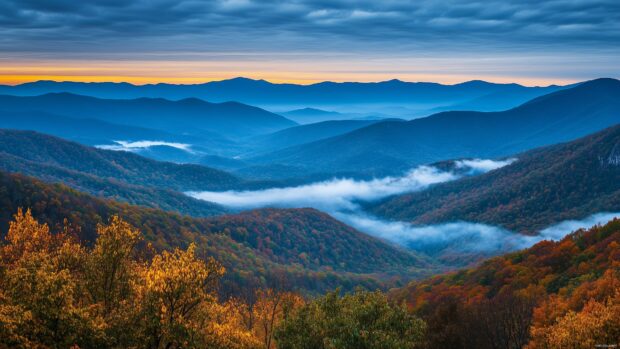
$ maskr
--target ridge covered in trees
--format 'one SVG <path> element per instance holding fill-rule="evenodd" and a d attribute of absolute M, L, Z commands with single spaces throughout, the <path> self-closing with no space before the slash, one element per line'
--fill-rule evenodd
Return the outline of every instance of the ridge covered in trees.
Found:
<path fill-rule="evenodd" d="M 129 223 L 140 228 L 144 235 L 144 240 L 158 250 L 169 250 L 176 247 L 185 248 L 192 241 L 201 255 L 213 256 L 229 270 L 222 282 L 223 288 L 231 292 L 246 284 L 266 285 L 272 280 L 285 279 L 300 290 L 313 292 L 341 287 L 351 289 L 358 285 L 383 288 L 396 285 L 411 277 L 426 275 L 438 269 L 426 259 L 377 239 L 361 233 L 314 209 L 267 209 L 251 211 L 243 214 L 201 219 L 97 198 L 76 191 L 60 184 L 50 185 L 26 176 L 0 172 L 0 231 L 7 229 L 12 214 L 20 207 L 31 207 L 34 217 L 58 229 L 65 219 L 70 226 L 79 227 L 78 236 L 84 243 L 92 243 L 96 238 L 97 224 L 105 222 L 114 215 L 120 215 Z"/>
<path fill-rule="evenodd" d="M 436 185 L 427 190 L 401 195 L 368 206 L 371 211 L 380 216 L 421 224 L 428 224 L 460 220 L 498 225 L 513 231 L 532 234 L 552 224 L 569 219 L 580 219 L 595 213 L 620 211 L 620 124 L 600 132 L 571 142 L 533 150 L 516 156 L 518 160 L 509 165 L 485 174 Z"/>
<path fill-rule="evenodd" d="M 405 308 L 390 304 L 382 293 L 359 290 L 342 298 L 337 291 L 315 300 L 307 300 L 295 293 L 279 289 L 258 289 L 247 298 L 218 296 L 218 283 L 226 269 L 213 258 L 202 259 L 197 256 L 196 245 L 192 243 L 185 249 L 157 252 L 148 247 L 144 249 L 137 248 L 143 237 L 139 231 L 117 216 L 112 216 L 107 223 L 97 225 L 97 236 L 92 247 L 78 243 L 68 225 L 53 234 L 48 225 L 38 223 L 29 210 L 24 213 L 20 208 L 10 223 L 8 231 L 0 246 L 0 348 L 141 348 L 150 349 L 193 348 L 233 349 L 318 348 L 412 348 L 421 343 L 425 323 L 406 312 Z"/>

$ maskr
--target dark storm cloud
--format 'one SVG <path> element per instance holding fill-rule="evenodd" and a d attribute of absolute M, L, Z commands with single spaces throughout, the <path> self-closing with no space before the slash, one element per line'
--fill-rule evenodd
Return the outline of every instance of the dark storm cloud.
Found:
<path fill-rule="evenodd" d="M 298 51 L 321 48 L 327 51 L 376 48 L 398 51 L 406 48 L 442 46 L 437 49 L 477 46 L 492 49 L 525 46 L 583 48 L 615 50 L 620 41 L 620 0 L 586 0 L 528 1 L 509 2 L 500 0 L 478 1 L 404 1 L 394 0 L 372 1 L 322 0 L 272 1 L 231 0 L 225 1 L 167 0 L 96 0 L 86 1 L 64 0 L 3 0 L 0 4 L 0 49 L 7 51 L 46 51 L 53 50 L 77 52 L 97 46 L 103 50 L 117 51 L 150 49 L 154 51 L 181 49 L 201 51 L 240 51 L 252 49 Z"/>

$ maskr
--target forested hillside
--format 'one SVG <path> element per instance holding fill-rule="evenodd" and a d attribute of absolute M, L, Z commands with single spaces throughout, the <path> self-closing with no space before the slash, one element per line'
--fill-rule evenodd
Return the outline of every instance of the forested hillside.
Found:
<path fill-rule="evenodd" d="M 225 172 L 198 165 L 183 165 L 166 162 L 160 162 L 152 160 L 127 152 L 111 151 L 89 147 L 44 134 L 28 131 L 0 130 L 0 151 L 14 156 L 24 160 L 50 165 L 103 178 L 111 178 L 131 184 L 153 186 L 178 190 L 188 190 L 223 189 L 230 188 L 239 183 L 239 179 Z"/>
<path fill-rule="evenodd" d="M 22 175 L 0 173 L 0 231 L 6 231 L 11 216 L 21 207 L 31 208 L 34 216 L 41 221 L 59 229 L 65 219 L 71 226 L 79 227 L 78 236 L 86 242 L 93 241 L 96 235 L 96 225 L 117 214 L 135 226 L 139 226 L 145 237 L 157 250 L 185 247 L 191 242 L 195 242 L 199 253 L 214 257 L 233 272 L 226 274 L 225 285 L 229 290 L 238 289 L 239 285 L 256 284 L 260 285 L 270 281 L 282 279 L 297 289 L 309 291 L 324 290 L 339 286 L 350 288 L 356 285 L 365 285 L 372 288 L 392 285 L 403 279 L 432 272 L 435 268 L 427 261 L 408 252 L 358 232 L 324 214 L 312 209 L 261 210 L 209 219 L 198 219 L 158 210 L 139 207 L 96 198 L 73 190 L 63 185 L 50 185 Z"/>
<path fill-rule="evenodd" d="M 242 182 L 239 178 L 225 172 L 198 165 L 182 165 L 151 160 L 128 152 L 121 152 L 97 149 L 43 134 L 27 131 L 0 130 L 0 170 L 33 176 L 48 182 L 59 182 L 93 195 L 138 205 L 203 217 L 227 212 L 224 208 L 212 203 L 193 199 L 180 192 L 189 188 L 229 189 L 237 186 Z"/>
<path fill-rule="evenodd" d="M 149 246 L 140 249 L 144 236 L 140 230 L 117 216 L 97 225 L 95 242 L 86 245 L 77 240 L 70 229 L 55 230 L 33 218 L 30 210 L 19 209 L 11 221 L 9 229 L 0 241 L 0 348 L 138 348 L 151 349 L 174 348 L 249 349 L 297 348 L 301 347 L 320 348 L 323 343 L 339 343 L 337 347 L 374 348 L 378 346 L 392 348 L 408 348 L 420 344 L 424 334 L 424 322 L 406 312 L 405 307 L 390 304 L 383 293 L 356 290 L 354 294 L 340 296 L 337 290 L 315 300 L 310 300 L 280 284 L 278 288 L 256 288 L 244 284 L 245 291 L 239 295 L 219 295 L 221 277 L 231 271 L 211 257 L 201 256 L 193 242 L 185 249 L 175 248 L 169 251 L 153 251 Z M 343 325 L 352 330 L 342 332 Z"/>
<path fill-rule="evenodd" d="M 572 142 L 538 149 L 517 155 L 518 160 L 509 165 L 482 175 L 437 185 L 426 190 L 395 197 L 372 205 L 369 209 L 380 216 L 422 224 L 461 220 L 493 224 L 524 233 L 533 233 L 554 223 L 569 219 L 580 219 L 598 212 L 620 212 L 620 126 L 615 126 Z"/>
<path fill-rule="evenodd" d="M 557 242 L 543 241 L 528 249 L 488 260 L 476 268 L 439 276 L 420 282 L 414 282 L 406 287 L 391 291 L 391 298 L 397 302 L 405 301 L 410 310 L 424 319 L 428 325 L 427 348 L 537 348 L 588 348 L 598 344 L 616 344 L 620 339 L 620 220 L 616 219 L 603 226 L 578 231 Z"/>

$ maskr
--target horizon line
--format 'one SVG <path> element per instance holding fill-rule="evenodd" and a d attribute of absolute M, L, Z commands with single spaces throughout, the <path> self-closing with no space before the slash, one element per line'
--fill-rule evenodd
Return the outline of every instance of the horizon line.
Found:
<path fill-rule="evenodd" d="M 153 81 L 141 83 L 122 80 L 117 80 L 113 79 L 107 80 L 81 80 L 38 78 L 14 83 L 6 82 L 1 82 L 0 86 L 9 86 L 13 87 L 30 84 L 43 82 L 64 83 L 91 84 L 122 84 L 136 86 L 136 87 L 143 86 L 169 85 L 178 86 L 197 86 L 212 83 L 223 82 L 237 80 L 247 80 L 255 82 L 265 82 L 274 85 L 287 85 L 310 86 L 328 83 L 339 84 L 376 84 L 394 82 L 398 82 L 410 84 L 435 84 L 445 86 L 455 86 L 468 83 L 479 82 L 500 85 L 516 85 L 533 88 L 537 87 L 566 86 L 587 81 L 599 79 L 605 77 L 600 77 L 583 80 L 576 80 L 570 83 L 565 83 L 567 81 L 551 83 L 544 85 L 537 84 L 533 85 L 514 82 L 499 82 L 482 79 L 474 79 L 451 83 L 445 83 L 433 81 L 409 81 L 396 78 L 372 81 L 336 80 L 319 80 L 306 83 L 303 83 L 304 80 L 298 80 L 294 79 L 288 80 L 256 78 L 251 78 L 243 76 L 236 76 L 231 78 L 211 79 L 206 79 L 200 82 L 186 83 L 178 83 L 162 81 L 158 82 Z M 3 76 L 0 75 L 0 82 Z"/>

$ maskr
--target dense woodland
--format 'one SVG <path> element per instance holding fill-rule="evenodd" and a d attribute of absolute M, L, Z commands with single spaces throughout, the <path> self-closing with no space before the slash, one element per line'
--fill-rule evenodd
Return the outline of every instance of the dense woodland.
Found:
<path fill-rule="evenodd" d="M 224 288 L 231 292 L 246 284 L 268 285 L 275 280 L 286 279 L 288 283 L 300 290 L 311 292 L 332 289 L 339 286 L 349 290 L 358 285 L 384 288 L 401 284 L 405 279 L 428 274 L 439 270 L 424 258 L 361 233 L 335 220 L 328 215 L 312 209 L 258 210 L 241 214 L 202 219 L 96 198 L 59 184 L 50 185 L 26 176 L 0 172 L 0 229 L 6 230 L 12 214 L 20 207 L 29 207 L 37 219 L 59 229 L 65 220 L 76 229 L 81 240 L 88 245 L 96 238 L 97 224 L 105 222 L 114 215 L 119 215 L 143 232 L 145 241 L 150 243 L 158 250 L 180 247 L 185 248 L 191 242 L 196 243 L 198 254 L 213 256 L 229 270 L 223 280 Z"/>
<path fill-rule="evenodd" d="M 285 348 L 369 348 L 591 348 L 597 344 L 616 344 L 620 339 L 620 219 L 586 231 L 577 231 L 559 242 L 542 242 L 529 249 L 487 261 L 478 268 L 417 282 L 388 294 L 358 290 L 344 295 L 337 291 L 309 298 L 281 287 L 247 289 L 236 296 L 223 296 L 218 292 L 220 279 L 228 271 L 213 257 L 198 257 L 196 244 L 159 252 L 149 244 L 144 245 L 141 232 L 116 215 L 105 224 L 97 224 L 95 242 L 91 245 L 80 244 L 74 227 L 67 225 L 55 231 L 34 219 L 30 211 L 17 211 L 0 246 L 0 348 Z"/>
<path fill-rule="evenodd" d="M 603 226 L 578 231 L 557 242 L 543 241 L 528 249 L 488 260 L 476 268 L 434 277 L 391 292 L 390 296 L 396 303 L 406 301 L 410 311 L 424 319 L 428 327 L 426 342 L 427 348 L 520 348 L 525 347 L 530 349 L 593 348 L 595 344 L 620 344 L 620 220 L 616 219 Z"/>
<path fill-rule="evenodd" d="M 359 290 L 343 297 L 337 291 L 313 300 L 306 300 L 298 294 L 278 289 L 258 289 L 241 297 L 218 297 L 218 282 L 227 270 L 213 258 L 199 259 L 193 242 L 185 249 L 174 249 L 157 253 L 149 245 L 139 249 L 143 234 L 117 216 L 113 216 L 106 225 L 97 225 L 97 236 L 93 246 L 85 246 L 77 242 L 69 226 L 53 234 L 47 225 L 38 223 L 29 212 L 18 210 L 0 247 L 0 348 L 239 348 L 410 348 L 422 343 L 424 323 L 408 313 L 404 307 L 390 304 L 384 294 Z"/>

